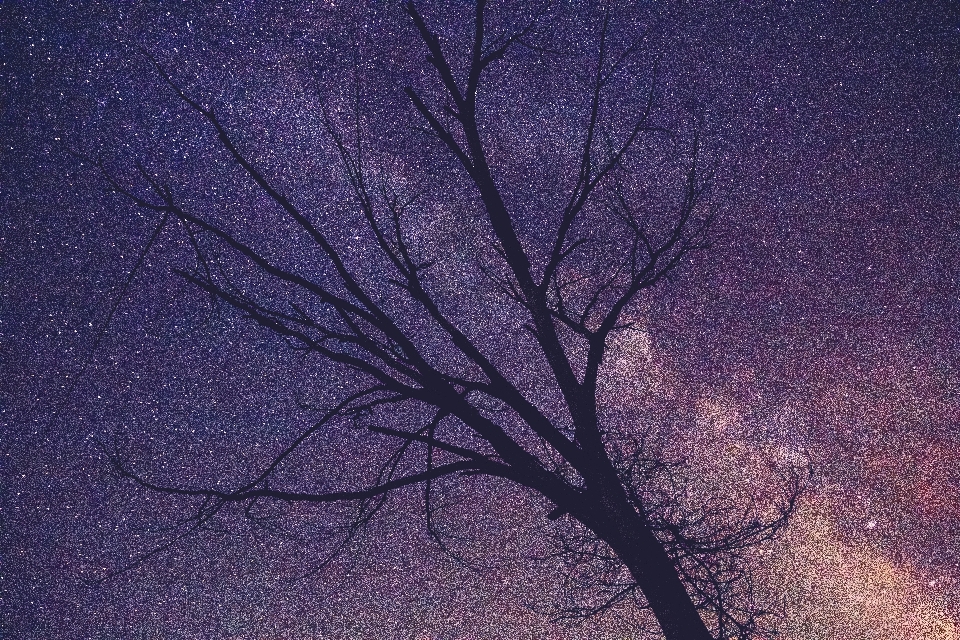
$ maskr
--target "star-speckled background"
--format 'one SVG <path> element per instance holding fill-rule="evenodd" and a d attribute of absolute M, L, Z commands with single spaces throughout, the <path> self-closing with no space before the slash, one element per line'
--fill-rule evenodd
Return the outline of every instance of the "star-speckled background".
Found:
<path fill-rule="evenodd" d="M 3 638 L 358 638 L 633 638 L 643 617 L 624 608 L 574 628 L 549 622 L 542 612 L 557 587 L 557 567 L 540 559 L 549 530 L 541 503 L 498 482 L 469 485 L 471 513 L 450 515 L 471 539 L 459 548 L 488 569 L 477 575 L 437 551 L 426 538 L 415 495 L 400 495 L 336 562 L 317 572 L 338 512 L 288 509 L 281 533 L 264 533 L 235 513 L 109 581 L 98 579 L 162 542 L 183 512 L 181 504 L 116 481 L 96 441 L 120 442 L 135 464 L 173 478 L 229 486 L 299 431 L 312 415 L 301 402 L 324 396 L 326 373 L 250 322 L 214 305 L 171 271 L 192 261 L 191 249 L 172 228 L 163 231 L 128 286 L 124 284 L 157 221 L 110 192 L 96 169 L 70 152 L 96 157 L 127 177 L 135 160 L 174 179 L 196 207 L 251 231 L 296 262 L 299 249 L 235 173 L 201 121 L 166 88 L 138 47 L 149 50 L 189 92 L 216 106 L 251 154 L 305 207 L 319 207 L 337 173 L 316 111 L 318 87 L 337 95 L 345 69 L 363 60 L 370 118 L 381 117 L 383 149 L 409 144 L 407 124 L 395 120 L 403 84 L 426 67 L 406 16 L 391 4 L 351 2 L 0 2 L 0 272 L 1 276 L 0 609 Z M 721 206 L 712 249 L 699 254 L 645 304 L 643 329 L 622 338 L 604 383 L 621 408 L 669 407 L 691 425 L 672 445 L 721 490 L 750 475 L 751 460 L 803 454 L 815 467 L 815 481 L 785 534 L 761 550 L 758 584 L 779 614 L 781 637 L 794 640 L 960 639 L 960 8 L 949 2 L 638 3 L 611 11 L 620 34 L 646 34 L 644 61 L 660 60 L 660 112 L 667 123 L 694 116 L 720 166 Z M 549 193 L 553 158 L 564 153 L 577 117 L 564 101 L 535 113 L 530 105 L 561 85 L 560 64 L 535 77 L 514 74 L 491 86 L 492 120 L 504 125 L 491 139 L 491 156 L 502 175 Z M 564 48 L 589 50 L 596 33 L 590 4 L 559 3 L 555 25 Z M 455 212 L 438 210 L 418 229 L 424 246 L 462 248 Z M 423 2 L 424 13 L 454 39 L 468 3 Z M 329 463 L 362 455 L 362 442 L 330 436 L 313 453 Z M 396 163 L 397 180 L 416 180 L 437 168 Z M 507 22 L 524 19 L 524 10 L 491 5 L 490 13 Z M 520 186 L 513 197 L 533 208 Z"/>

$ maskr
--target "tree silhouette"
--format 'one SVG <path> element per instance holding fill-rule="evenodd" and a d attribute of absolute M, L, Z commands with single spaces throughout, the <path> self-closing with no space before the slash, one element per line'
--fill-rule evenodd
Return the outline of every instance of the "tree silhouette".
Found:
<path fill-rule="evenodd" d="M 601 411 L 602 373 L 614 336 L 634 330 L 643 298 L 695 252 L 705 248 L 715 213 L 699 135 L 681 135 L 656 121 L 656 67 L 641 75 L 637 56 L 643 42 L 616 37 L 609 12 L 596 17 L 597 37 L 577 100 L 555 103 L 564 116 L 579 123 L 568 165 L 532 167 L 539 180 L 527 179 L 504 159 L 508 151 L 492 142 L 509 121 L 508 78 L 531 78 L 522 91 L 547 91 L 549 82 L 533 83 L 539 65 L 569 60 L 549 37 L 555 28 L 548 10 L 520 22 L 502 19 L 492 30 L 480 0 L 466 42 L 441 37 L 412 1 L 403 6 L 427 63 L 401 85 L 406 104 L 391 111 L 410 136 L 398 142 L 384 135 L 386 115 L 368 103 L 359 54 L 320 100 L 325 142 L 340 164 L 342 181 L 331 178 L 318 208 L 301 206 L 269 176 L 214 108 L 184 89 L 155 61 L 158 75 L 213 132 L 226 156 L 285 218 L 309 253 L 270 242 L 265 231 L 196 211 L 171 183 L 139 165 L 138 177 L 126 180 L 100 165 L 113 190 L 161 218 L 158 228 L 178 223 L 196 252 L 197 266 L 178 271 L 185 279 L 338 373 L 337 398 L 317 408 L 321 416 L 241 485 L 230 489 L 182 486 L 132 469 L 118 448 L 109 452 L 116 473 L 147 489 L 198 501 L 186 531 L 201 527 L 227 504 L 241 504 L 250 518 L 269 502 L 354 503 L 357 511 L 344 539 L 348 540 L 377 513 L 391 494 L 408 486 L 421 488 L 427 530 L 444 549 L 449 541 L 436 522 L 436 484 L 445 478 L 488 476 L 505 479 L 549 500 L 558 535 L 557 551 L 575 581 L 599 593 L 588 602 L 561 603 L 560 617 L 595 615 L 632 596 L 650 609 L 668 640 L 751 636 L 758 626 L 739 552 L 773 535 L 786 521 L 803 486 L 803 473 L 789 475 L 784 499 L 771 511 L 683 505 L 674 465 L 650 446 L 643 425 L 611 424 Z M 310 440 L 341 420 L 365 431 L 369 459 L 353 463 L 370 474 L 366 485 L 324 490 L 279 473 Z M 425 233 L 423 222 L 437 206 L 461 218 L 459 237 L 474 254 L 466 256 Z"/>

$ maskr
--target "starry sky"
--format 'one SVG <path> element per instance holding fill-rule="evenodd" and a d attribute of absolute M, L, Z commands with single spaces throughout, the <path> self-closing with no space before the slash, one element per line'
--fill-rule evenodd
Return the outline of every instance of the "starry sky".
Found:
<path fill-rule="evenodd" d="M 437 550 L 426 536 L 417 493 L 400 493 L 334 562 L 319 568 L 349 510 L 276 506 L 268 532 L 233 511 L 128 572 L 100 580 L 176 534 L 185 504 L 115 479 L 98 441 L 118 446 L 135 467 L 195 485 L 233 486 L 303 429 L 337 386 L 336 374 L 184 282 L 173 270 L 194 264 L 193 248 L 173 225 L 162 230 L 130 278 L 159 220 L 109 190 L 90 158 L 133 184 L 137 162 L 174 185 L 193 208 L 254 239 L 293 267 L 313 269 L 302 244 L 217 146 L 216 135 L 163 83 L 142 51 L 150 52 L 188 93 L 213 106 L 248 154 L 303 208 L 318 214 L 370 282 L 381 276 L 355 231 L 359 221 L 328 206 L 343 195 L 342 175 L 320 118 L 319 99 L 347 119 L 359 76 L 370 144 L 396 184 L 423 184 L 429 201 L 409 231 L 425 255 L 442 255 L 447 276 L 473 259 L 472 196 L 450 197 L 450 165 L 430 157 L 402 86 L 435 87 L 409 18 L 389 2 L 40 2 L 0 1 L 0 371 L 0 630 L 10 638 L 389 638 L 425 640 L 643 637 L 644 615 L 624 608 L 578 626 L 551 623 L 545 613 L 560 583 L 542 501 L 494 480 L 450 485 L 448 522 L 460 554 L 486 569 L 478 574 Z M 611 7 L 612 46 L 642 42 L 618 89 L 624 105 L 643 93 L 657 67 L 655 118 L 685 141 L 696 129 L 715 171 L 717 219 L 708 250 L 697 253 L 635 310 L 639 327 L 618 337 L 602 385 L 611 416 L 676 424 L 666 448 L 690 463 L 692 483 L 723 495 L 770 490 L 769 461 L 799 456 L 813 464 L 814 478 L 787 530 L 756 553 L 756 579 L 786 640 L 960 639 L 960 6 L 946 2 L 705 2 L 633 2 Z M 563 1 L 549 10 L 537 37 L 544 50 L 522 49 L 481 91 L 489 153 L 530 246 L 556 198 L 583 117 L 576 91 L 597 38 L 597 6 Z M 308 484 L 322 477 L 356 482 L 370 443 L 345 426 L 323 434 L 288 471 Z M 482 295 L 475 272 L 442 293 L 477 327 L 511 313 Z M 462 41 L 470 4 L 423 2 L 423 12 L 447 43 Z M 534 8 L 492 3 L 491 32 L 527 23 Z M 670 179 L 669 152 L 651 143 L 646 176 Z M 490 337 L 521 374 L 533 365 Z M 237 271 L 242 282 L 256 286 L 256 274 Z"/>

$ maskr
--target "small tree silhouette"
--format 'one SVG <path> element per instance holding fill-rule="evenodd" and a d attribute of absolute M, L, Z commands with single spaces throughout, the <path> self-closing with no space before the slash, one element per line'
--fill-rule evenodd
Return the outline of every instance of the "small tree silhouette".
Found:
<path fill-rule="evenodd" d="M 241 504 L 250 518 L 267 502 L 355 503 L 357 512 L 338 551 L 379 511 L 391 493 L 409 487 L 421 487 L 427 529 L 443 549 L 449 540 L 436 524 L 436 484 L 440 479 L 490 476 L 510 481 L 549 500 L 558 535 L 557 553 L 569 570 L 568 583 L 577 597 L 560 604 L 559 616 L 589 616 L 631 598 L 650 609 L 668 640 L 748 637 L 756 633 L 758 616 L 739 554 L 783 527 L 805 483 L 804 473 L 789 474 L 784 499 L 772 510 L 685 506 L 676 466 L 651 448 L 640 427 L 607 422 L 600 408 L 600 377 L 614 336 L 633 329 L 639 302 L 694 252 L 705 248 L 715 209 L 707 196 L 711 182 L 697 134 L 682 137 L 655 123 L 656 69 L 641 77 L 636 60 L 641 42 L 614 42 L 609 12 L 597 17 L 597 38 L 588 61 L 590 79 L 575 102 L 556 102 L 566 118 L 582 118 L 570 166 L 538 166 L 539 182 L 499 168 L 490 151 L 498 126 L 510 124 L 503 86 L 534 90 L 515 79 L 537 77 L 537 65 L 564 55 L 549 43 L 550 12 L 489 32 L 483 0 L 478 1 L 471 34 L 463 45 L 441 39 L 412 1 L 403 5 L 429 66 L 402 88 L 407 102 L 389 115 L 414 127 L 420 143 L 383 141 L 384 115 L 366 107 L 360 60 L 320 102 L 326 141 L 342 167 L 343 182 L 330 181 L 326 216 L 297 205 L 258 165 L 211 106 L 190 95 L 155 61 L 160 78 L 211 128 L 230 160 L 284 216 L 311 253 L 277 251 L 260 229 L 251 230 L 194 211 L 169 183 L 143 167 L 132 181 L 100 166 L 113 189 L 168 224 L 179 223 L 197 253 L 197 267 L 178 271 L 185 279 L 338 373 L 342 389 L 336 400 L 319 408 L 322 416 L 238 487 L 230 489 L 179 486 L 133 470 L 117 448 L 110 453 L 116 473 L 147 489 L 200 502 L 186 529 L 200 528 L 227 504 Z M 361 471 L 379 457 L 367 485 L 321 492 L 297 487 L 279 472 L 319 433 L 345 419 L 366 432 L 370 459 L 354 462 Z M 433 208 L 459 213 L 472 255 L 453 259 L 459 248 L 438 246 L 419 223 Z M 488 103 L 481 94 L 488 84 L 497 85 Z"/>

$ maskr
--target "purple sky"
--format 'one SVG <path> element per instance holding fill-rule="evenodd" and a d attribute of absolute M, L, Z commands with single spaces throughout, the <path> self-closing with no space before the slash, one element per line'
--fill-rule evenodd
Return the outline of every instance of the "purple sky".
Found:
<path fill-rule="evenodd" d="M 426 537 L 414 494 L 398 496 L 347 553 L 322 571 L 314 571 L 339 513 L 288 509 L 279 535 L 257 531 L 239 514 L 224 514 L 212 529 L 184 540 L 140 567 L 99 585 L 93 581 L 164 540 L 184 505 L 113 480 L 96 439 L 120 443 L 134 463 L 170 478 L 230 485 L 287 442 L 313 415 L 297 403 L 322 396 L 337 381 L 265 331 L 194 290 L 171 270 L 191 263 L 193 251 L 174 227 L 164 229 L 127 288 L 124 284 L 157 221 L 106 189 L 98 171 L 69 151 L 100 158 L 119 175 L 132 178 L 136 160 L 169 178 L 199 210 L 253 235 L 293 264 L 306 265 L 301 249 L 231 166 L 204 124 L 165 87 L 136 46 L 149 50 L 187 90 L 215 107 L 247 150 L 304 207 L 323 211 L 338 174 L 318 118 L 317 92 L 346 101 L 342 70 L 363 59 L 365 104 L 382 157 L 401 158 L 414 135 L 400 113 L 402 82 L 428 82 L 408 17 L 378 4 L 320 2 L 131 3 L 0 2 L 0 371 L 0 551 L 0 629 L 12 638 L 614 638 L 633 631 L 637 614 L 624 608 L 580 628 L 551 624 L 540 611 L 558 585 L 556 566 L 538 559 L 550 530 L 540 502 L 501 483 L 480 481 L 465 488 L 473 509 L 452 511 L 451 522 L 471 534 L 463 552 L 489 569 L 476 576 L 436 551 Z M 786 639 L 960 638 L 960 93 L 960 11 L 955 3 L 712 3 L 645 3 L 612 12 L 618 38 L 647 33 L 636 74 L 660 60 L 659 116 L 665 124 L 688 127 L 696 116 L 717 170 L 719 214 L 710 250 L 697 254 L 636 313 L 641 325 L 608 366 L 620 411 L 672 411 L 692 425 L 670 445 L 720 488 L 754 474 L 763 492 L 765 461 L 803 454 L 815 465 L 815 481 L 787 532 L 761 554 L 760 586 L 786 611 L 780 625 Z M 489 87 L 490 154 L 521 214 L 520 228 L 535 237 L 540 207 L 550 202 L 554 168 L 578 123 L 575 104 L 544 98 L 568 86 L 562 62 L 533 75 L 524 57 Z M 589 6 L 562 2 L 550 41 L 575 52 L 593 47 Z M 423 247 L 454 254 L 465 241 L 451 211 L 438 209 L 417 228 Z M 316 444 L 311 454 L 330 475 L 343 459 L 363 459 L 365 444 L 345 429 Z M 424 3 L 424 13 L 453 40 L 466 3 Z M 445 167 L 396 162 L 388 167 L 397 181 L 428 181 Z M 493 4 L 494 30 L 524 18 Z M 349 243 L 353 224 L 323 214 L 342 242 Z M 108 327 L 104 321 L 123 290 L 122 301 Z"/>

